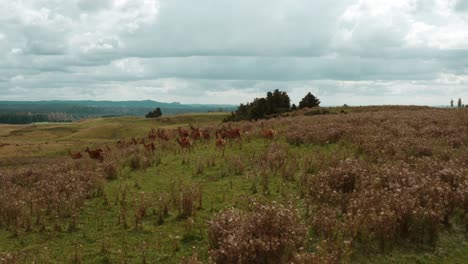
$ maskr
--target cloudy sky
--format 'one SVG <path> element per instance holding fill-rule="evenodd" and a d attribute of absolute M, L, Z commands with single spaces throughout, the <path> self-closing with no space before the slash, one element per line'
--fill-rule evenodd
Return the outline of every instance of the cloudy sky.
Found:
<path fill-rule="evenodd" d="M 317 95 L 325 105 L 408 104 L 442 105 L 460 97 L 468 101 L 468 0 L 227 0 L 0 0 L 0 100 L 97 99 L 120 100 L 149 99 L 168 102 L 177 101 L 185 103 L 241 103 L 263 95 L 269 90 L 278 89 L 287 91 L 296 103 L 308 90 Z"/>

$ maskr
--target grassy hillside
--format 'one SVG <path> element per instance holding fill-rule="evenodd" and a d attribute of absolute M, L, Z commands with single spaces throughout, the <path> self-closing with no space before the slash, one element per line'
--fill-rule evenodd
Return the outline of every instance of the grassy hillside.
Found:
<path fill-rule="evenodd" d="M 242 142 L 228 139 L 224 155 L 215 145 L 214 131 L 222 126 L 221 121 L 226 115 L 221 113 L 175 115 L 153 120 L 131 117 L 89 119 L 73 123 L 25 125 L 0 125 L 0 210 L 0 263 L 103 263 L 180 263 L 182 258 L 197 255 L 198 260 L 207 264 L 210 254 L 209 222 L 222 210 L 233 208 L 248 212 L 252 202 L 290 204 L 299 210 L 300 222 L 294 224 L 307 226 L 307 239 L 301 242 L 302 251 L 298 252 L 304 259 L 347 263 L 468 263 L 468 244 L 463 207 L 459 206 L 468 190 L 467 158 L 468 152 L 468 112 L 461 110 L 420 108 L 374 107 L 370 108 L 352 108 L 308 109 L 268 121 L 233 123 L 232 127 L 242 129 Z M 423 229 L 411 230 L 406 238 L 389 229 L 384 243 L 379 236 L 393 220 L 384 221 L 380 229 L 366 228 L 380 222 L 373 218 L 368 206 L 362 206 L 361 219 L 360 234 L 353 233 L 349 224 L 355 219 L 343 212 L 336 216 L 326 214 L 326 208 L 340 208 L 331 201 L 343 202 L 354 198 L 356 203 L 366 202 L 360 195 L 368 192 L 360 188 L 377 178 L 406 177 L 417 179 L 435 179 L 431 184 L 444 184 L 435 175 L 445 169 L 453 170 L 450 175 L 460 180 L 458 185 L 442 190 L 451 190 L 421 207 L 422 213 L 443 210 L 432 205 L 442 201 L 454 208 L 449 214 L 449 226 L 433 221 L 437 238 L 431 239 L 430 225 L 423 221 L 412 226 Z M 211 130 L 211 141 L 195 141 L 193 152 L 184 152 L 175 141 L 178 126 L 188 129 L 189 124 Z M 151 128 L 165 128 L 171 137 L 170 141 L 156 140 L 156 151 L 153 155 L 140 144 L 121 147 L 116 144 L 117 140 L 146 137 Z M 341 185 L 333 180 L 345 175 L 357 175 L 354 196 L 336 196 L 341 187 L 327 193 L 327 188 Z M 103 164 L 87 158 L 72 160 L 66 151 L 82 152 L 88 147 L 105 149 Z M 392 196 L 393 188 L 374 187 L 379 194 L 371 205 L 378 211 L 402 195 Z M 420 200 L 419 193 L 432 197 L 437 191 L 419 181 L 419 190 L 407 185 L 401 187 L 408 196 Z M 316 249 L 325 240 L 332 241 L 338 248 Z M 272 140 L 263 136 L 262 128 L 274 130 L 276 134 Z M 331 199 L 321 200 L 316 190 L 324 190 L 323 195 Z M 319 221 L 328 217 L 329 222 Z M 348 212 L 355 210 L 349 205 Z"/>

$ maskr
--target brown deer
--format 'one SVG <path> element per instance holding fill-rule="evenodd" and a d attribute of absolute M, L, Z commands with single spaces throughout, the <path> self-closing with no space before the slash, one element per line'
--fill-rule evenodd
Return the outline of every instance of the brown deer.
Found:
<path fill-rule="evenodd" d="M 277 132 L 275 130 L 271 129 L 266 129 L 262 128 L 261 133 L 262 137 L 266 138 L 267 139 L 273 140 L 275 137 Z"/>
<path fill-rule="evenodd" d="M 211 139 L 211 137 L 210 132 L 208 128 L 205 129 L 200 131 L 201 135 L 202 138 L 206 141 L 210 141 Z"/>
<path fill-rule="evenodd" d="M 179 134 L 179 135 L 181 138 L 188 137 L 189 137 L 190 133 L 188 131 L 184 130 L 180 127 L 179 126 L 177 130 Z"/>
<path fill-rule="evenodd" d="M 241 130 L 237 128 L 233 129 L 229 123 L 228 128 L 229 129 L 225 129 L 226 136 L 231 139 L 238 139 L 242 140 L 242 135 Z"/>
<path fill-rule="evenodd" d="M 154 143 L 152 142 L 148 144 L 143 143 L 144 148 L 149 152 L 152 152 L 150 153 L 154 154 L 156 148 Z"/>
<path fill-rule="evenodd" d="M 170 139 L 168 134 L 166 130 L 164 129 L 158 129 L 157 132 L 158 138 L 163 140 L 165 141 L 169 141 Z"/>
<path fill-rule="evenodd" d="M 225 147 L 227 143 L 227 141 L 221 137 L 219 133 L 217 133 L 216 136 L 216 148 L 222 150 L 222 155 L 224 158 L 225 151 Z"/>
<path fill-rule="evenodd" d="M 128 144 L 127 143 L 125 139 L 121 139 L 119 140 L 118 140 L 116 144 L 118 148 L 122 149 L 126 148 Z"/>
<path fill-rule="evenodd" d="M 97 160 L 101 162 L 103 162 L 104 158 L 102 154 L 103 152 L 103 150 L 102 149 L 90 150 L 88 146 L 85 151 L 86 152 L 87 152 L 90 158 L 93 159 Z"/>
<path fill-rule="evenodd" d="M 177 138 L 176 140 L 178 144 L 179 144 L 182 149 L 183 150 L 187 150 L 189 152 L 193 150 L 193 143 L 190 139 L 189 137 L 183 137 L 181 138 Z"/>
<path fill-rule="evenodd" d="M 74 160 L 81 159 L 82 157 L 82 156 L 81 152 L 72 153 L 69 149 L 68 152 L 68 153 L 72 159 L 76 159 Z"/>
<path fill-rule="evenodd" d="M 196 128 L 190 125 L 191 132 L 190 133 L 190 138 L 195 141 L 200 139 L 201 137 L 201 130 L 198 128 Z"/>
<path fill-rule="evenodd" d="M 155 141 L 158 136 L 158 135 L 155 129 L 153 127 L 148 134 L 148 136 L 147 136 L 150 141 Z"/>

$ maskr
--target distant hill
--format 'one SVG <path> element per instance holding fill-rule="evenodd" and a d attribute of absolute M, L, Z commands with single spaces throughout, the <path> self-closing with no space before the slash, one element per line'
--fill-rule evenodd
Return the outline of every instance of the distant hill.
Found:
<path fill-rule="evenodd" d="M 72 121 L 87 118 L 113 116 L 143 116 L 158 107 L 162 110 L 163 114 L 172 114 L 202 112 L 233 111 L 237 106 L 229 105 L 214 105 L 192 104 L 168 103 L 149 100 L 139 101 L 93 101 L 87 100 L 85 101 L 0 101 L 0 123 L 25 123 L 38 122 L 35 120 L 60 121 Z"/>

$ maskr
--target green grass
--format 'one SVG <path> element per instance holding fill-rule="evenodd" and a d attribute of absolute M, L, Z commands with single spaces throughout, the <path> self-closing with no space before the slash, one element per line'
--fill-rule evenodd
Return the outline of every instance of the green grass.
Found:
<path fill-rule="evenodd" d="M 131 171 L 127 166 L 118 179 L 105 183 L 105 197 L 96 197 L 88 200 L 80 216 L 78 229 L 74 231 L 67 231 L 67 221 L 58 221 L 64 231 L 58 232 L 51 230 L 22 233 L 16 238 L 10 233 L 0 229 L 0 252 L 28 251 L 41 253 L 30 257 L 40 262 L 67 263 L 73 262 L 76 256 L 85 263 L 117 263 L 125 259 L 133 263 L 142 263 L 144 255 L 147 263 L 179 263 L 181 256 L 190 256 L 195 249 L 200 259 L 206 262 L 208 258 L 207 222 L 211 219 L 214 213 L 242 202 L 243 195 L 252 195 L 262 199 L 285 201 L 290 199 L 289 194 L 297 195 L 297 182 L 283 182 L 278 176 L 272 178 L 269 187 L 269 195 L 263 195 L 261 186 L 250 171 L 252 162 L 246 161 L 267 147 L 266 140 L 255 138 L 250 142 L 244 142 L 242 149 L 236 144 L 228 146 L 224 158 L 215 147 L 213 141 L 209 143 L 198 143 L 193 153 L 183 154 L 172 151 L 164 151 L 161 155 L 161 164 L 143 170 Z M 141 118 L 107 118 L 88 120 L 71 124 L 45 124 L 38 126 L 8 126 L 8 133 L 0 134 L 0 143 L 7 142 L 12 145 L 0 148 L 0 157 L 52 157 L 63 156 L 67 149 L 83 148 L 85 144 L 98 144 L 114 142 L 120 138 L 145 135 L 152 127 L 171 127 L 184 126 L 192 123 L 198 126 L 217 125 L 226 114 L 190 114 L 192 115 L 173 116 L 158 120 L 149 120 Z M 152 210 L 156 206 L 150 206 L 141 229 L 134 229 L 134 208 L 129 209 L 128 218 L 129 228 L 125 229 L 118 223 L 119 209 L 116 200 L 122 186 L 128 186 L 130 201 L 137 199 L 144 193 L 154 202 L 161 195 L 170 195 L 175 181 L 202 186 L 203 194 L 203 207 L 197 211 L 190 231 L 186 232 L 187 220 L 179 219 L 177 210 L 172 209 L 163 224 L 158 223 L 158 217 L 152 214 Z M 397 248 L 385 255 L 377 254 L 367 255 L 357 252 L 354 263 L 467 263 L 468 247 L 466 238 L 459 232 L 450 233 L 446 231 L 435 248 Z M 342 153 L 349 156 L 358 156 L 357 150 L 350 144 L 334 144 L 325 146 L 304 145 L 299 147 L 291 147 L 291 152 L 301 157 L 319 150 L 326 154 Z M 235 157 L 244 157 L 248 166 L 242 175 L 233 175 L 228 169 L 228 164 Z M 213 161 L 214 165 L 204 169 L 200 175 L 195 175 L 196 164 Z M 257 190 L 255 194 L 252 189 L 255 182 Z"/>

